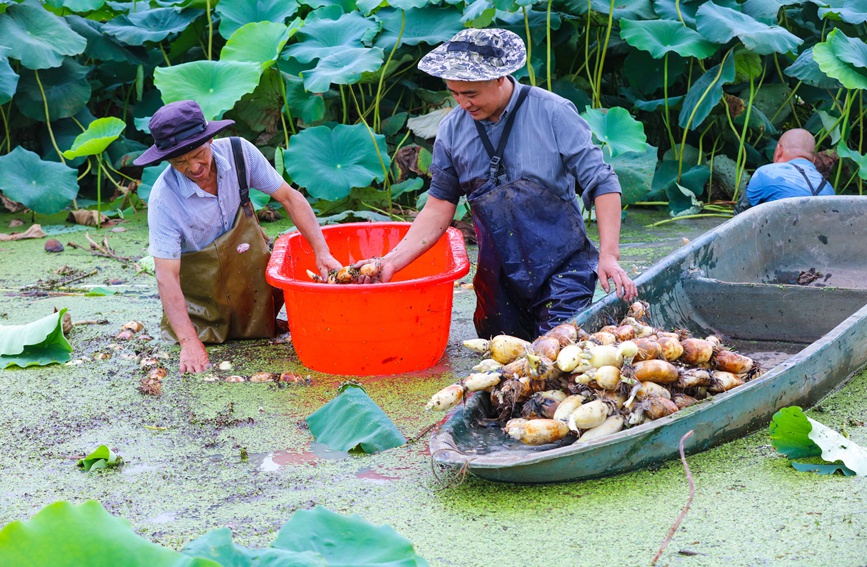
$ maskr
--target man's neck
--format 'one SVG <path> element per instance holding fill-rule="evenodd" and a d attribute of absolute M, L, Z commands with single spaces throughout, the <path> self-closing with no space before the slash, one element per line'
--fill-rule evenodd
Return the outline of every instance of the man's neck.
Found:
<path fill-rule="evenodd" d="M 506 77 L 503 81 L 503 83 L 499 90 L 499 94 L 502 96 L 501 103 L 502 103 L 498 110 L 488 118 L 492 122 L 497 123 L 510 102 L 514 89 L 514 85 L 510 78 Z"/>

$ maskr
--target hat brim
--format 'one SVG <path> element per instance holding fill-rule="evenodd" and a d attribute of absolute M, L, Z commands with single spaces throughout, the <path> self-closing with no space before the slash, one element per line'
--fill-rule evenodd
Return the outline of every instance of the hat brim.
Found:
<path fill-rule="evenodd" d="M 134 165 L 144 167 L 154 165 L 164 160 L 182 155 L 200 146 L 212 138 L 221 131 L 235 124 L 234 120 L 220 120 L 216 121 L 210 121 L 202 132 L 197 135 L 183 141 L 179 144 L 175 146 L 161 150 L 154 144 L 133 161 Z"/>
<path fill-rule="evenodd" d="M 475 59 L 463 52 L 448 51 L 448 42 L 437 47 L 422 58 L 418 64 L 418 68 L 427 74 L 447 80 L 468 81 L 483 81 L 496 79 L 510 74 L 522 68 L 526 63 L 526 54 L 522 53 L 517 57 L 507 58 L 501 66 L 493 65 L 486 61 Z"/>

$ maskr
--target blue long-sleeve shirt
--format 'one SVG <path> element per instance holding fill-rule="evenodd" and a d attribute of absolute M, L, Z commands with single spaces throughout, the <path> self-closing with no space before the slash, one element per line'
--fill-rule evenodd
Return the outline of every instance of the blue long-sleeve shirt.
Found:
<path fill-rule="evenodd" d="M 747 196 L 752 206 L 762 203 L 790 197 L 801 197 L 813 195 L 804 177 L 793 165 L 800 166 L 816 190 L 822 184 L 823 178 L 812 162 L 803 158 L 797 158 L 787 162 L 767 164 L 758 168 L 752 176 L 747 187 Z M 824 196 L 835 195 L 834 190 L 827 182 L 818 194 Z"/>

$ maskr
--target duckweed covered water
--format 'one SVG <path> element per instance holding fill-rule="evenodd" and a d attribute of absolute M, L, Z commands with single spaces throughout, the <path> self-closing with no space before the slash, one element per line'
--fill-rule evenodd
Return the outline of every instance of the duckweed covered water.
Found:
<path fill-rule="evenodd" d="M 302 368 L 290 345 L 253 341 L 211 347 L 211 361 L 231 360 L 234 374 L 286 370 L 312 375 L 312 386 L 206 382 L 196 375 L 177 376 L 177 349 L 156 341 L 118 344 L 113 338 L 125 321 L 137 319 L 157 338 L 160 309 L 154 277 L 69 247 L 62 254 L 47 254 L 39 240 L 0 243 L 0 324 L 22 324 L 66 306 L 75 321 L 105 319 L 109 323 L 76 326 L 69 337 L 80 365 L 0 370 L 0 525 L 30 517 L 52 501 L 98 499 L 111 513 L 127 518 L 140 536 L 177 549 L 211 529 L 230 526 L 237 544 L 265 547 L 294 511 L 320 505 L 341 513 L 356 513 L 375 524 L 387 524 L 406 537 L 432 566 L 545 565 L 648 565 L 688 498 L 688 485 L 680 462 L 610 478 L 563 484 L 526 486 L 494 483 L 431 466 L 426 435 L 400 448 L 374 455 L 339 454 L 315 444 L 303 419 L 331 399 L 345 377 L 322 375 Z M 771 446 L 765 430 L 688 459 L 697 490 L 691 508 L 658 565 L 711 566 L 799 565 L 860 566 L 867 563 L 867 479 L 797 473 Z M 442 417 L 422 410 L 430 394 L 468 372 L 477 358 L 459 345 L 472 335 L 473 291 L 456 287 L 452 329 L 446 355 L 436 368 L 410 375 L 362 379 L 368 392 L 410 440 Z M 712 225 L 697 220 L 646 231 L 647 215 L 630 212 L 624 224 L 623 266 L 634 274 Z M 861 374 L 808 415 L 867 446 L 867 375 Z M 104 297 L 20 295 L 20 287 L 51 276 L 62 265 L 99 273 L 70 286 L 77 289 L 121 281 L 122 294 Z M 144 396 L 135 389 L 144 374 L 134 357 L 153 352 L 167 352 L 169 374 L 160 397 Z M 76 460 L 104 442 L 127 462 L 118 470 L 85 474 L 75 466 Z M 131 221 L 125 234 L 101 232 L 121 255 L 146 255 L 147 232 L 143 222 Z M 83 232 L 61 237 L 86 246 Z M 96 352 L 111 352 L 109 361 L 93 361 Z M 7 226 L 13 215 L 0 215 L 0 226 Z M 286 226 L 267 226 L 272 236 Z"/>

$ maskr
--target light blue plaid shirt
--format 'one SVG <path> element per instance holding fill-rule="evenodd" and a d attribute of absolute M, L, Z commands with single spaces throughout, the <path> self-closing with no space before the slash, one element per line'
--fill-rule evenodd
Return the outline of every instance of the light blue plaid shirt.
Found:
<path fill-rule="evenodd" d="M 504 152 L 503 161 L 510 182 L 525 177 L 540 184 L 562 198 L 568 198 L 576 192 L 576 181 L 587 209 L 591 206 L 596 197 L 609 193 L 621 193 L 621 188 L 615 172 L 604 162 L 601 149 L 592 143 L 589 126 L 570 101 L 540 88 L 532 88 L 518 112 Z M 431 168 L 432 176 L 430 196 L 457 204 L 460 197 L 471 192 L 470 182 L 475 178 L 488 178 L 490 159 L 480 139 L 472 118 L 464 109 L 456 108 L 440 124 L 435 142 Z M 515 105 L 520 88 L 515 88 L 505 110 L 497 122 L 481 120 L 494 148 L 498 145 L 506 119 Z M 507 77 L 515 86 L 520 87 L 511 77 Z"/>
<path fill-rule="evenodd" d="M 154 258 L 169 259 L 180 259 L 181 254 L 200 250 L 231 229 L 240 203 L 239 188 L 230 139 L 224 138 L 213 141 L 212 148 L 217 170 L 218 195 L 210 195 L 170 165 L 155 182 L 148 201 L 149 252 Z M 241 139 L 246 168 L 248 186 L 271 195 L 285 182 L 257 148 L 248 141 Z"/>

